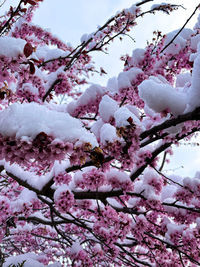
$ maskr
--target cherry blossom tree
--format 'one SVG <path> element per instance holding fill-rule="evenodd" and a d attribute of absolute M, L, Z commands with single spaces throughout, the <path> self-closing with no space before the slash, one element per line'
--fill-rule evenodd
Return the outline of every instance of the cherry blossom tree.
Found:
<path fill-rule="evenodd" d="M 182 142 L 190 143 L 192 138 L 197 138 L 200 127 L 200 17 L 193 29 L 187 29 L 186 24 L 199 9 L 198 5 L 181 29 L 164 35 L 159 31 L 154 32 L 154 37 L 144 49 L 135 49 L 131 55 L 123 56 L 124 68 L 116 77 L 109 79 L 106 87 L 99 84 L 89 84 L 91 74 L 97 71 L 92 58 L 92 52 L 109 53 L 109 43 L 128 34 L 137 23 L 138 19 L 148 14 L 156 15 L 157 11 L 169 14 L 177 9 L 179 5 L 162 3 L 147 9 L 145 4 L 154 0 L 141 1 L 119 12 L 91 34 L 82 36 L 80 45 L 75 48 L 61 41 L 51 33 L 31 23 L 34 12 L 42 0 L 20 0 L 17 7 L 11 7 L 0 19 L 0 172 L 0 258 L 1 266 L 7 267 L 26 266 L 150 266 L 200 266 L 200 171 L 193 177 L 180 177 L 176 175 L 167 175 L 163 170 L 163 166 L 169 162 L 174 148 Z M 104 75 L 105 71 L 102 67 L 98 75 Z"/>

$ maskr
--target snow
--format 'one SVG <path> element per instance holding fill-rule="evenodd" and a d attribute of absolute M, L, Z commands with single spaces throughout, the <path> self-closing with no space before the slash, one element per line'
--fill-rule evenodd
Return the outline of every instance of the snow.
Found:
<path fill-rule="evenodd" d="M 197 21 L 194 27 L 194 31 L 196 28 L 198 30 L 200 27 L 200 15 L 198 15 Z"/>
<path fill-rule="evenodd" d="M 134 3 L 131 7 L 124 9 L 125 14 L 128 14 L 129 13 L 133 15 L 136 15 L 136 10 L 137 12 L 138 8 Z"/>
<path fill-rule="evenodd" d="M 126 88 L 131 87 L 131 83 L 127 75 L 126 76 L 126 72 L 121 72 L 118 76 L 118 87 L 121 88 Z"/>
<path fill-rule="evenodd" d="M 143 71 L 140 69 L 136 67 L 132 67 L 132 68 L 125 72 L 124 73 L 126 74 L 130 81 L 132 81 L 136 79 L 136 78 L 139 74 L 143 74 Z"/>
<path fill-rule="evenodd" d="M 91 128 L 91 132 L 94 133 L 97 139 L 100 139 L 100 132 L 101 128 L 104 124 L 103 120 L 101 118 L 99 119 L 95 122 L 94 123 Z"/>
<path fill-rule="evenodd" d="M 30 83 L 25 83 L 22 85 L 22 89 L 20 90 L 31 93 L 35 95 L 39 95 L 39 93 L 38 88 L 34 86 Z"/>
<path fill-rule="evenodd" d="M 3 160 L 0 161 L 0 166 L 4 166 L 5 170 L 10 173 L 11 173 L 17 177 L 21 179 L 20 180 L 27 182 L 29 185 L 38 190 L 41 190 L 44 186 L 53 176 L 53 170 L 45 175 L 43 175 L 39 176 L 34 173 L 26 171 L 19 167 L 18 165 L 14 164 L 11 165 Z"/>
<path fill-rule="evenodd" d="M 194 33 L 193 30 L 185 28 L 186 29 L 183 29 L 175 39 L 172 44 L 169 45 L 164 51 L 165 54 L 170 54 L 174 55 L 178 53 L 183 49 L 185 48 L 187 44 L 187 40 L 190 39 L 191 35 Z M 164 44 L 164 46 L 168 44 L 174 37 L 178 32 L 180 30 L 178 29 L 174 31 L 167 34 Z"/>
<path fill-rule="evenodd" d="M 198 43 L 200 42 L 200 34 L 198 34 L 196 35 L 191 37 L 191 47 L 193 50 L 197 50 Z"/>
<path fill-rule="evenodd" d="M 130 177 L 125 173 L 124 172 L 113 169 L 111 170 L 110 171 L 106 173 L 108 181 L 112 179 L 112 178 L 116 178 L 120 183 L 124 183 L 128 181 L 130 181 Z"/>
<path fill-rule="evenodd" d="M 106 145 L 107 142 L 112 143 L 116 140 L 120 139 L 119 138 L 116 133 L 116 128 L 110 124 L 108 123 L 107 123 L 103 125 L 100 131 L 100 140 L 102 144 Z"/>
<path fill-rule="evenodd" d="M 16 38 L 4 36 L 5 37 L 0 37 L 0 56 L 3 56 L 15 58 L 23 54 L 24 47 L 26 43 L 26 41 L 22 39 L 18 38 Z"/>
<path fill-rule="evenodd" d="M 86 33 L 82 35 L 80 41 L 81 39 L 81 43 L 85 43 L 86 42 L 92 38 L 94 38 L 94 33 L 88 34 Z"/>
<path fill-rule="evenodd" d="M 120 72 L 117 78 L 115 77 L 110 78 L 107 83 L 107 88 L 111 93 L 112 94 L 117 93 L 119 89 L 124 88 L 128 88 L 132 86 L 131 82 L 136 80 L 138 75 L 141 74 L 143 74 L 143 71 L 140 69 L 136 67 L 133 67 L 126 71 Z"/>
<path fill-rule="evenodd" d="M 24 205 L 31 204 L 31 201 L 35 200 L 36 199 L 37 199 L 36 193 L 25 188 L 25 189 L 22 190 L 22 191 L 16 200 L 11 203 L 12 211 L 15 212 L 20 212 L 24 209 Z"/>
<path fill-rule="evenodd" d="M 114 93 L 118 92 L 118 81 L 116 77 L 113 77 L 109 79 L 107 83 L 107 86 L 106 86 L 108 90 L 112 93 Z"/>
<path fill-rule="evenodd" d="M 190 73 L 188 72 L 186 73 L 182 73 L 176 76 L 176 87 L 183 87 L 187 84 L 190 84 L 191 83 L 191 79 L 192 77 Z"/>
<path fill-rule="evenodd" d="M 118 203 L 120 202 L 113 198 L 108 198 L 106 199 L 109 205 L 115 208 L 123 208 L 123 205 L 120 203 Z"/>
<path fill-rule="evenodd" d="M 126 107 L 120 107 L 115 113 L 114 115 L 115 121 L 117 127 L 124 127 L 130 125 L 128 121 L 127 120 L 131 117 L 133 120 L 133 124 L 134 122 L 138 125 L 140 125 L 140 122 L 138 118 Z"/>
<path fill-rule="evenodd" d="M 52 263 L 54 264 L 50 264 L 46 267 L 62 267 L 60 263 Z"/>
<path fill-rule="evenodd" d="M 108 122 L 114 115 L 115 111 L 118 109 L 118 105 L 117 102 L 107 95 L 104 95 L 99 105 L 99 113 L 104 122 Z"/>
<path fill-rule="evenodd" d="M 11 256 L 7 258 L 6 259 L 6 260 L 2 267 L 8 267 L 13 266 L 15 265 L 16 267 L 24 261 L 25 261 L 23 267 L 61 267 L 61 264 L 59 263 L 58 262 L 47 265 L 45 265 L 41 263 L 38 261 L 39 257 L 33 253 L 26 253 L 24 254 L 15 256 Z"/>
<path fill-rule="evenodd" d="M 62 50 L 58 48 L 52 48 L 52 49 L 47 46 L 38 46 L 36 52 L 34 52 L 31 56 L 32 58 L 35 54 L 36 57 L 40 59 L 44 59 L 44 61 L 47 61 L 55 58 L 64 57 L 65 57 L 71 52 L 67 51 L 67 52 Z"/>
<path fill-rule="evenodd" d="M 168 186 L 164 186 L 162 189 L 161 196 L 161 200 L 163 201 L 169 198 L 172 198 L 177 190 L 177 187 L 173 185 L 166 185 Z"/>
<path fill-rule="evenodd" d="M 158 195 L 154 187 L 148 184 L 146 184 L 142 181 L 144 180 L 139 180 L 134 183 L 134 193 L 142 194 L 145 198 L 149 200 L 153 200 L 160 201 L 161 198 L 160 195 Z"/>
<path fill-rule="evenodd" d="M 10 265 L 14 265 L 16 266 L 24 261 L 25 261 L 25 265 L 24 263 L 23 267 L 28 267 L 32 266 L 37 267 L 46 267 L 43 264 L 37 261 L 38 256 L 32 253 L 27 253 L 25 254 L 16 256 L 12 256 L 8 257 L 3 265 L 3 267 L 9 267 Z"/>
<path fill-rule="evenodd" d="M 64 184 L 60 186 L 59 186 L 54 193 L 54 201 L 57 202 L 59 198 L 61 193 L 64 192 L 69 191 L 69 187 L 65 184 Z"/>
<path fill-rule="evenodd" d="M 144 58 L 145 50 L 140 48 L 138 48 L 134 50 L 133 49 L 131 62 L 132 64 L 136 64 L 136 65 L 140 63 Z"/>
<path fill-rule="evenodd" d="M 192 73 L 192 84 L 188 93 L 189 93 L 188 98 L 189 96 L 189 111 L 194 109 L 199 106 L 200 106 L 200 55 L 199 53 L 194 62 L 194 65 Z"/>
<path fill-rule="evenodd" d="M 103 96 L 105 93 L 105 88 L 99 85 L 93 84 L 88 88 L 87 88 L 83 94 L 81 95 L 77 101 L 73 101 L 69 103 L 67 107 L 67 112 L 68 110 L 69 114 L 73 114 L 73 113 L 78 107 L 87 105 L 91 103 L 91 102 L 96 100 L 97 96 Z"/>
<path fill-rule="evenodd" d="M 186 95 L 178 91 L 170 85 L 168 84 L 158 83 L 158 82 L 153 80 L 153 79 L 143 81 L 138 87 L 139 91 L 139 95 L 144 101 L 147 106 L 152 109 L 156 112 L 162 112 L 166 110 L 168 110 L 174 115 L 178 115 L 183 113 L 186 107 Z"/>
<path fill-rule="evenodd" d="M 168 4 L 163 2 L 159 4 L 155 4 L 151 6 L 151 10 L 156 9 L 157 9 L 161 6 L 166 5 L 170 5 Z"/>
<path fill-rule="evenodd" d="M 127 104 L 126 107 L 127 108 L 139 119 L 140 119 L 140 114 L 138 108 L 130 104 Z"/>
<path fill-rule="evenodd" d="M 24 188 L 21 192 L 18 198 L 24 201 L 29 202 L 33 199 L 37 199 L 37 196 L 35 192 L 31 191 L 26 188 Z"/>
<path fill-rule="evenodd" d="M 131 87 L 131 82 L 136 79 L 137 75 L 141 74 L 144 72 L 141 69 L 134 67 L 128 70 L 129 71 L 121 72 L 118 76 L 118 88 L 126 88 Z"/>
<path fill-rule="evenodd" d="M 72 244 L 71 249 L 71 253 L 76 255 L 82 250 L 82 246 L 80 244 L 78 240 L 77 240 Z"/>
<path fill-rule="evenodd" d="M 168 231 L 167 232 L 165 235 L 167 236 L 171 236 L 169 235 L 176 233 L 174 232 L 178 232 L 180 233 L 184 230 L 186 226 L 184 224 L 180 225 L 179 225 L 172 223 L 168 223 L 167 226 Z"/>
<path fill-rule="evenodd" d="M 36 103 L 23 103 L 25 104 L 14 103 L 4 110 L 0 112 L 0 133 L 4 136 L 11 137 L 15 137 L 20 140 L 23 137 L 27 137 L 33 140 L 39 133 L 44 132 L 48 135 L 52 136 L 60 140 L 70 142 L 74 142 L 78 141 L 82 143 L 88 142 L 92 144 L 93 146 L 97 146 L 97 142 L 95 136 L 91 133 L 84 129 L 82 124 L 79 120 L 72 117 L 67 113 L 59 112 L 51 110 L 44 106 L 42 106 Z"/>

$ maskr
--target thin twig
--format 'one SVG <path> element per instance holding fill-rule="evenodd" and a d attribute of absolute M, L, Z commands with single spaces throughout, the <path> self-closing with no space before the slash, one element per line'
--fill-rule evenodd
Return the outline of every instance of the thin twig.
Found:
<path fill-rule="evenodd" d="M 159 169 L 160 173 L 161 172 L 164 166 L 166 159 L 167 152 L 165 150 L 163 157 L 162 163 Z"/>

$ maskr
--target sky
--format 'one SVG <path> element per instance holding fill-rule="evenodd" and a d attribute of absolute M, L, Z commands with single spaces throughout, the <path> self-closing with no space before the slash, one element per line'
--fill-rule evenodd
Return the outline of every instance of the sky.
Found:
<path fill-rule="evenodd" d="M 133 0 L 48 0 L 44 0 L 34 17 L 34 23 L 48 29 L 54 34 L 63 40 L 70 43 L 74 46 L 79 45 L 81 36 L 85 33 L 90 33 L 95 31 L 98 25 L 104 24 L 111 16 L 116 14 L 117 11 L 130 6 L 137 2 Z M 138 26 L 133 29 L 130 34 L 136 41 L 136 42 L 127 37 L 121 42 L 116 40 L 110 47 L 108 55 L 96 53 L 94 57 L 98 69 L 101 67 L 108 73 L 105 77 L 99 77 L 95 76 L 91 81 L 102 85 L 106 84 L 107 79 L 117 75 L 123 68 L 123 64 L 119 59 L 121 55 L 127 54 L 131 54 L 133 49 L 145 46 L 147 40 L 151 40 L 153 31 L 156 30 L 161 30 L 164 34 L 181 27 L 199 3 L 199 0 L 165 0 L 166 3 L 183 4 L 186 9 L 179 8 L 179 11 L 175 11 L 169 16 L 162 13 L 154 15 L 148 15 L 138 21 Z M 200 163 L 200 154 L 198 146 L 191 148 L 187 146 L 181 146 L 180 148 L 176 149 L 170 165 L 165 167 L 166 170 L 172 170 L 183 175 L 195 174 L 195 170 L 198 170 Z M 11 4 L 18 3 L 18 0 L 7 0 L 6 5 L 0 8 L 0 13 L 1 15 L 5 8 Z M 154 1 L 144 6 L 146 9 L 150 8 L 152 4 L 161 3 L 161 0 L 154 0 Z M 197 14 L 186 27 L 193 27 L 197 18 Z M 3 0 L 0 0 L 1 4 Z"/>

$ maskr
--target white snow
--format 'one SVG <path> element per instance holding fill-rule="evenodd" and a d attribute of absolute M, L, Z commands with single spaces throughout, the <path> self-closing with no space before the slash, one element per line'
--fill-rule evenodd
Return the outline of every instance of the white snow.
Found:
<path fill-rule="evenodd" d="M 61 264 L 58 262 L 47 265 L 45 265 L 39 262 L 38 259 L 41 257 L 39 256 L 38 256 L 33 253 L 26 253 L 24 254 L 15 256 L 11 256 L 7 258 L 6 259 L 6 260 L 2 267 L 5 267 L 16 266 L 16 267 L 24 261 L 25 261 L 23 267 L 61 267 Z"/>
<path fill-rule="evenodd" d="M 131 7 L 124 9 L 125 14 L 131 13 L 129 14 L 135 15 L 137 10 L 138 10 L 138 8 L 134 3 Z"/>
<path fill-rule="evenodd" d="M 167 226 L 167 233 L 165 235 L 168 240 L 168 237 L 170 241 L 170 235 L 175 233 L 177 232 L 181 234 L 186 227 L 184 224 L 180 225 L 179 225 L 172 223 L 168 223 Z"/>
<path fill-rule="evenodd" d="M 37 196 L 35 192 L 28 190 L 30 189 L 24 188 L 21 192 L 18 198 L 24 201 L 29 202 L 33 199 L 37 199 Z"/>
<path fill-rule="evenodd" d="M 17 177 L 21 180 L 26 182 L 34 188 L 40 190 L 41 190 L 46 183 L 53 177 L 53 170 L 45 175 L 37 176 L 35 173 L 26 171 L 19 167 L 18 165 L 14 164 L 11 165 L 3 160 L 0 161 L 0 166 L 4 166 L 5 170 L 10 173 L 11 173 Z M 33 193 L 31 193 L 31 198 L 33 195 Z M 24 194 L 26 192 L 22 193 Z M 24 195 L 22 195 L 23 198 Z"/>
<path fill-rule="evenodd" d="M 116 77 L 113 77 L 109 79 L 107 83 L 107 86 L 106 86 L 108 90 L 112 93 L 114 93 L 118 92 L 118 81 Z"/>
<path fill-rule="evenodd" d="M 39 94 L 38 89 L 39 88 L 37 88 L 30 83 L 24 83 L 22 86 L 21 90 L 27 92 L 31 93 L 35 95 L 38 95 Z"/>
<path fill-rule="evenodd" d="M 182 73 L 176 76 L 176 87 L 183 87 L 187 84 L 190 84 L 191 83 L 191 79 L 192 77 L 190 73 L 188 72 L 186 73 Z"/>
<path fill-rule="evenodd" d="M 125 182 L 130 181 L 130 177 L 125 173 L 124 172 L 113 169 L 110 170 L 110 171 L 106 173 L 106 174 L 108 181 L 112 179 L 112 178 L 116 178 L 120 183 L 124 183 Z"/>
<path fill-rule="evenodd" d="M 82 35 L 80 41 L 81 39 L 81 43 L 84 43 L 88 41 L 89 39 L 94 38 L 94 33 L 88 34 L 86 33 Z"/>
<path fill-rule="evenodd" d="M 155 4 L 151 6 L 151 10 L 159 8 L 159 7 L 164 5 L 168 5 L 169 4 L 163 2 L 159 4 Z"/>
<path fill-rule="evenodd" d="M 173 185 L 167 185 L 162 188 L 161 196 L 161 200 L 163 201 L 169 198 L 172 198 L 176 191 L 177 191 L 177 187 Z"/>
<path fill-rule="evenodd" d="M 127 75 L 126 76 L 126 72 L 121 72 L 118 76 L 118 87 L 121 88 L 126 88 L 131 87 L 131 83 Z"/>
<path fill-rule="evenodd" d="M 170 85 L 168 84 L 159 83 L 151 79 L 142 82 L 139 86 L 139 95 L 144 101 L 147 106 L 152 109 L 156 112 L 161 112 L 168 109 L 174 115 L 178 115 L 183 113 L 186 107 L 186 95 L 178 91 Z"/>
<path fill-rule="evenodd" d="M 196 35 L 191 37 L 191 48 L 196 51 L 197 49 L 198 44 L 200 41 L 200 34 L 198 34 Z"/>
<path fill-rule="evenodd" d="M 113 207 L 119 208 L 123 208 L 123 205 L 120 203 L 118 203 L 120 202 L 113 198 L 108 198 L 106 199 L 110 206 L 111 205 Z"/>
<path fill-rule="evenodd" d="M 23 54 L 23 50 L 26 43 L 26 41 L 22 39 L 18 38 L 16 38 L 4 36 L 5 37 L 0 37 L 0 56 L 3 56 L 15 58 Z"/>
<path fill-rule="evenodd" d="M 194 64 L 192 74 L 192 84 L 189 91 L 188 90 L 189 104 L 189 110 L 192 110 L 199 106 L 200 106 L 200 55 L 199 53 L 194 62 Z"/>
<path fill-rule="evenodd" d="M 80 244 L 78 240 L 77 240 L 72 244 L 71 249 L 71 253 L 76 255 L 82 250 L 82 246 Z"/>
<path fill-rule="evenodd" d="M 107 83 L 107 89 L 113 94 L 117 93 L 119 89 L 126 88 L 128 88 L 132 86 L 131 82 L 132 83 L 136 79 L 138 75 L 143 73 L 144 72 L 140 69 L 136 67 L 133 67 L 126 71 L 120 72 L 117 78 L 115 77 L 110 78 Z M 140 54 L 141 52 L 139 48 L 139 50 L 139 57 L 140 59 Z M 137 48 L 136 50 L 138 50 Z M 143 53 L 143 50 L 142 51 Z"/>
<path fill-rule="evenodd" d="M 100 140 L 102 144 L 106 145 L 107 142 L 112 143 L 117 140 L 119 139 L 119 138 L 116 133 L 116 128 L 110 124 L 108 123 L 104 124 L 101 128 L 100 133 Z"/>
<path fill-rule="evenodd" d="M 24 188 L 21 192 L 17 199 L 14 201 L 13 201 L 11 205 L 13 213 L 14 212 L 21 212 L 23 210 L 25 202 L 26 204 L 31 204 L 31 201 L 38 199 L 36 193 L 32 191 L 27 189 L 28 188 Z"/>
<path fill-rule="evenodd" d="M 40 105 L 36 103 L 23 103 L 25 104 L 14 103 L 4 110 L 0 112 L 0 133 L 4 136 L 15 137 L 19 139 L 25 136 L 33 140 L 39 133 L 44 132 L 48 135 L 50 135 L 59 140 L 70 142 L 74 142 L 78 141 L 82 143 L 87 142 L 91 143 L 93 146 L 97 146 L 97 142 L 95 136 L 91 133 L 84 129 L 82 124 L 79 120 L 72 117 L 67 113 L 59 112 L 51 110 L 44 106 Z"/>
<path fill-rule="evenodd" d="M 128 70 L 129 71 L 123 72 L 126 74 L 130 81 L 132 81 L 136 79 L 137 75 L 144 73 L 143 72 L 140 68 L 134 67 L 133 67 Z"/>
<path fill-rule="evenodd" d="M 101 118 L 99 119 L 95 122 L 94 123 L 91 128 L 91 132 L 94 133 L 97 139 L 100 139 L 100 132 L 101 128 L 104 124 L 103 120 Z"/>
<path fill-rule="evenodd" d="M 126 88 L 131 87 L 131 82 L 136 79 L 136 78 L 138 74 L 142 74 L 144 72 L 141 69 L 134 67 L 128 70 L 129 71 L 121 72 L 118 76 L 118 88 Z"/>
<path fill-rule="evenodd" d="M 8 257 L 3 265 L 3 267 L 8 267 L 12 265 L 18 266 L 17 265 L 22 263 L 24 260 L 25 262 L 23 266 L 24 267 L 28 267 L 32 266 L 37 267 L 45 267 L 44 265 L 37 260 L 38 256 L 32 253 L 28 253 L 24 254 L 16 256 L 12 256 Z"/>
<path fill-rule="evenodd" d="M 138 49 L 133 50 L 132 54 L 132 58 L 131 60 L 132 64 L 136 64 L 136 65 L 140 63 L 144 58 L 145 50 L 140 48 L 136 48 Z"/>
<path fill-rule="evenodd" d="M 118 105 L 117 102 L 107 95 L 104 95 L 102 98 L 102 99 L 99 105 L 99 113 L 104 122 L 108 122 L 114 115 L 115 111 L 118 109 Z"/>
<path fill-rule="evenodd" d="M 36 57 L 40 59 L 44 59 L 44 61 L 46 61 L 57 58 L 61 57 L 65 57 L 71 52 L 67 51 L 64 51 L 58 48 L 50 48 L 47 46 L 38 46 L 36 50 L 37 51 L 33 53 L 31 57 L 34 57 L 32 56 L 36 55 Z"/>
<path fill-rule="evenodd" d="M 77 108 L 81 106 L 84 106 L 89 104 L 97 98 L 97 96 L 103 96 L 105 93 L 105 88 L 101 86 L 94 84 L 92 84 L 89 88 L 88 87 L 82 95 L 81 95 L 77 101 L 73 101 L 69 103 L 67 107 L 67 112 L 68 110 L 69 114 L 73 114 L 73 113 L 76 109 Z"/>
<path fill-rule="evenodd" d="M 133 119 L 133 123 L 135 122 L 136 125 L 140 125 L 140 121 L 139 120 L 135 115 L 135 114 L 130 111 L 127 107 L 120 107 L 115 113 L 114 115 L 115 121 L 117 127 L 124 127 L 130 125 L 128 121 L 127 120 L 131 117 Z"/>

